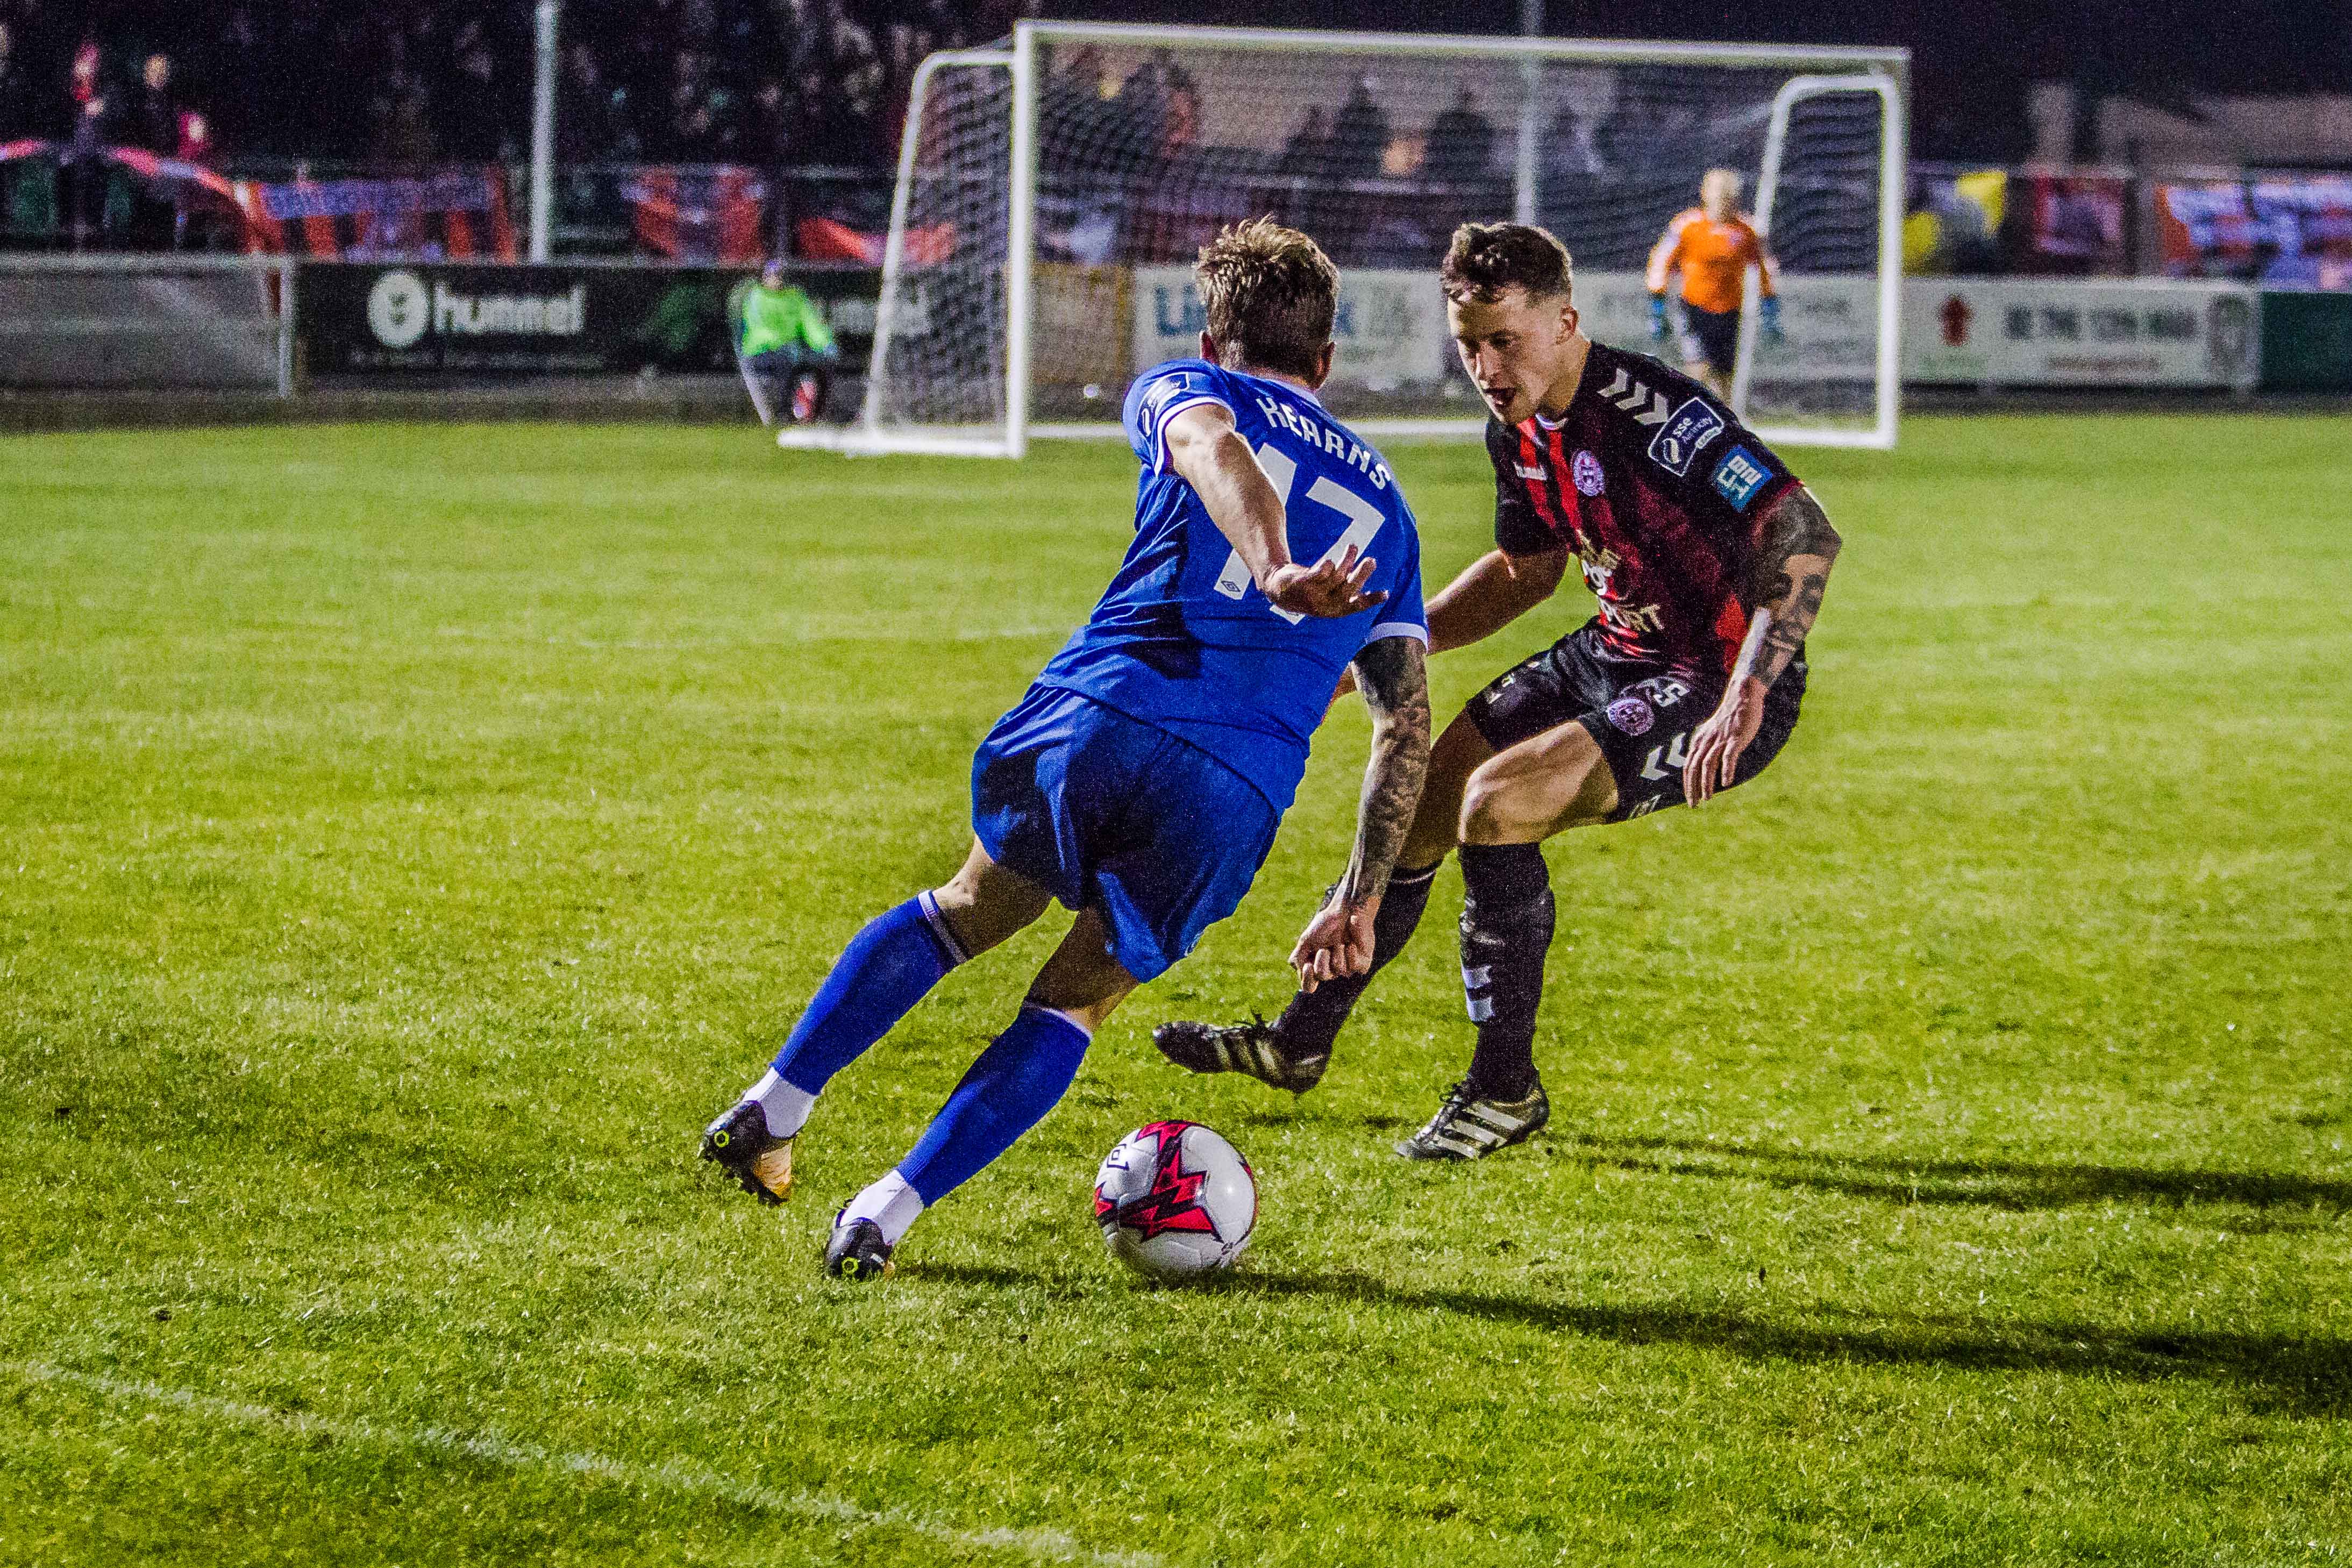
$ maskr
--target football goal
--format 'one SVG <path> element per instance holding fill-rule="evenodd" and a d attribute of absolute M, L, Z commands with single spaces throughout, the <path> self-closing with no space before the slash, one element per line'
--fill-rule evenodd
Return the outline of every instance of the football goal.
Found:
<path fill-rule="evenodd" d="M 918 69 L 900 153 L 866 398 L 846 429 L 785 431 L 782 441 L 856 449 L 1018 457 L 1034 437 L 1116 435 L 1122 393 L 1138 370 L 1195 352 L 1202 319 L 1189 271 L 1197 248 L 1226 223 L 1267 215 L 1315 236 L 1343 272 L 1330 406 L 1371 434 L 1475 433 L 1483 416 L 1448 341 L 1435 269 L 1456 224 L 1513 217 L 1550 227 L 1572 250 L 1577 305 L 1595 338 L 1675 359 L 1674 345 L 1654 341 L 1643 267 L 1652 246 L 1714 167 L 1737 171 L 1778 263 L 1780 331 L 1759 331 L 1758 310 L 1745 311 L 1734 388 L 1746 419 L 1776 442 L 1887 447 L 1895 442 L 1907 59 L 1906 51 L 1023 22 L 1003 47 L 935 54 Z"/>

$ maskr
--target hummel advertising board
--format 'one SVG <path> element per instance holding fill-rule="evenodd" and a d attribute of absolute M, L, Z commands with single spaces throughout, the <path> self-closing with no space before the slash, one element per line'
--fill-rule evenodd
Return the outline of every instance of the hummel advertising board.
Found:
<path fill-rule="evenodd" d="M 677 373 L 731 370 L 733 363 L 726 300 L 751 268 L 603 265 L 547 266 L 321 263 L 301 267 L 296 296 L 297 328 L 308 372 L 313 375 L 419 376 L 617 374 L 652 368 Z M 870 347 L 879 274 L 869 268 L 808 268 L 791 279 L 823 310 L 849 363 L 862 363 Z"/>

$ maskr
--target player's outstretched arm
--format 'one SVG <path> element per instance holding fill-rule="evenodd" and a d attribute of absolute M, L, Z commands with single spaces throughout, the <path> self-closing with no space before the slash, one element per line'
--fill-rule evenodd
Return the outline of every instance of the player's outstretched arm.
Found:
<path fill-rule="evenodd" d="M 1290 959 L 1303 989 L 1312 991 L 1324 980 L 1368 973 L 1372 963 L 1375 918 L 1389 879 L 1416 811 L 1427 769 L 1431 745 L 1431 718 L 1423 646 L 1416 637 L 1389 637 L 1367 645 L 1353 663 L 1374 722 L 1373 742 L 1360 798 L 1356 839 L 1348 868 L 1298 942 Z"/>
<path fill-rule="evenodd" d="M 1225 407 L 1206 402 L 1184 410 L 1169 422 L 1165 433 L 1170 466 L 1198 494 L 1213 521 L 1241 557 L 1259 590 L 1277 607 L 1298 614 L 1339 619 L 1385 601 L 1386 594 L 1363 592 L 1377 562 L 1350 551 L 1342 560 L 1305 567 L 1293 562 L 1287 544 L 1283 500 Z"/>
<path fill-rule="evenodd" d="M 1427 608 L 1432 654 L 1474 644 L 1501 629 L 1555 593 L 1564 575 L 1568 554 L 1565 548 L 1527 555 L 1511 555 L 1498 549 L 1476 560 L 1429 602 Z M 1357 679 L 1351 667 L 1334 692 L 1334 702 L 1356 689 Z"/>
<path fill-rule="evenodd" d="M 1432 654 L 1468 646 L 1489 637 L 1553 595 L 1562 580 L 1569 557 L 1565 547 L 1531 554 L 1511 555 L 1497 548 L 1475 561 L 1431 600 L 1427 605 Z"/>
<path fill-rule="evenodd" d="M 1694 806 L 1731 784 L 1738 761 L 1760 727 L 1764 695 L 1791 664 L 1814 623 L 1842 540 L 1815 499 L 1802 485 L 1791 486 L 1760 522 L 1762 539 L 1745 593 L 1752 610 L 1749 628 L 1721 705 L 1694 733 L 1685 773 L 1685 798 Z"/>

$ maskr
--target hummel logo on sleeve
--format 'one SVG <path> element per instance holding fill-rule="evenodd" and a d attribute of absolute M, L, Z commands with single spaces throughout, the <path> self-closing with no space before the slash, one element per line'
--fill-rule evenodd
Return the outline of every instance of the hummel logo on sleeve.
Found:
<path fill-rule="evenodd" d="M 1665 395 L 1633 380 L 1627 372 L 1620 367 L 1609 385 L 1599 395 L 1622 410 L 1633 412 L 1636 423 L 1649 426 L 1663 425 L 1669 417 L 1671 406 Z"/>

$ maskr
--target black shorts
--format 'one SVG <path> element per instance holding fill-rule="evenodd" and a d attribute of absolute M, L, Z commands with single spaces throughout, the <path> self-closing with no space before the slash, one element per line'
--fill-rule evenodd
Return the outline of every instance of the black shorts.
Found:
<path fill-rule="evenodd" d="M 1578 722 L 1594 737 L 1611 770 L 1619 798 L 1610 821 L 1622 821 L 1684 803 L 1683 769 L 1692 731 L 1717 709 L 1726 688 L 1722 675 L 1688 667 L 1625 662 L 1608 654 L 1600 640 L 1600 622 L 1594 621 L 1506 672 L 1475 696 L 1465 710 L 1482 736 L 1496 752 L 1568 722 Z M 1766 695 L 1760 728 L 1735 768 L 1734 784 L 1744 784 L 1769 765 L 1793 731 L 1807 679 L 1801 653 Z"/>
<path fill-rule="evenodd" d="M 1685 363 L 1698 363 L 1727 374 L 1734 370 L 1737 360 L 1741 313 L 1737 310 L 1722 312 L 1701 310 L 1685 301 L 1682 306 L 1685 325 L 1677 339 Z"/>

